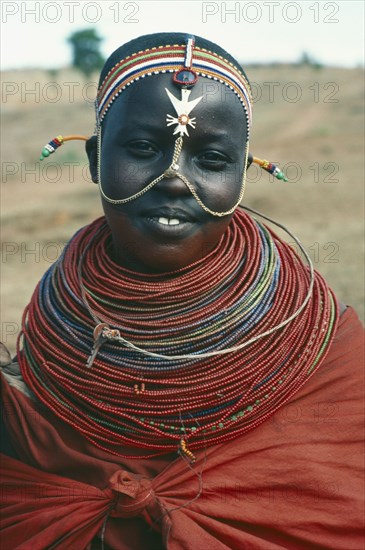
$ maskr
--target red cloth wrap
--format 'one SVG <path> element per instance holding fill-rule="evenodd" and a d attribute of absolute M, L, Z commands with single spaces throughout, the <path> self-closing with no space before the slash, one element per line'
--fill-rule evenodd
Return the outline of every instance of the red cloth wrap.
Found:
<path fill-rule="evenodd" d="M 243 549 L 257 550 L 300 549 L 363 550 L 364 493 L 362 472 L 364 463 L 363 432 L 364 423 L 363 378 L 363 330 L 353 310 L 349 309 L 343 314 L 333 343 L 323 365 L 295 396 L 269 420 L 250 432 L 228 443 L 197 452 L 197 463 L 190 468 L 183 459 L 171 455 L 145 460 L 119 459 L 94 448 L 71 428 L 47 412 L 40 410 L 34 402 L 5 381 L 2 387 L 8 428 L 17 451 L 24 463 L 2 455 L 2 525 L 1 540 L 5 549 L 22 550 L 88 548 L 105 529 L 105 547 L 120 550 L 160 549 L 179 550 L 207 549 L 212 550 Z"/>

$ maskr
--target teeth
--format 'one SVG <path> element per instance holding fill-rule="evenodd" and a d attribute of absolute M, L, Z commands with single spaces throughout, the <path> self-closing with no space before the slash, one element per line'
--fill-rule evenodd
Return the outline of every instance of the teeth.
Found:
<path fill-rule="evenodd" d="M 176 225 L 180 224 L 180 220 L 172 218 L 173 219 L 163 218 L 165 217 L 161 217 L 157 219 L 160 224 L 167 225 Z"/>

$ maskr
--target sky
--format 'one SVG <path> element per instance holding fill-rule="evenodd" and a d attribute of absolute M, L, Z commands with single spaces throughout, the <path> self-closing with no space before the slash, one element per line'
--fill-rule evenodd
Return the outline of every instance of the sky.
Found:
<path fill-rule="evenodd" d="M 103 39 L 101 50 L 105 57 L 124 42 L 141 35 L 161 31 L 177 31 L 200 35 L 218 43 L 242 63 L 292 62 L 299 61 L 304 51 L 314 60 L 326 65 L 350 67 L 364 66 L 364 2 L 360 0 L 340 0 L 335 2 L 303 0 L 297 2 L 276 0 L 213 2 L 160 0 L 132 1 L 49 1 L 10 1 L 1 0 L 1 70 L 41 67 L 51 69 L 71 65 L 71 50 L 66 38 L 73 32 L 94 26 Z"/>

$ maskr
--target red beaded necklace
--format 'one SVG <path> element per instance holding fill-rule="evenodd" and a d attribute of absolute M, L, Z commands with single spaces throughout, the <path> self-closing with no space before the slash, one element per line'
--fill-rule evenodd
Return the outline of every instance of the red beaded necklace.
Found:
<path fill-rule="evenodd" d="M 103 217 L 78 232 L 70 242 L 61 258 L 49 269 L 36 289 L 23 318 L 22 335 L 18 341 L 18 356 L 24 380 L 40 401 L 99 448 L 120 456 L 149 457 L 169 452 L 177 448 L 192 460 L 192 450 L 232 439 L 258 426 L 289 400 L 322 363 L 336 328 L 338 314 L 334 296 L 320 275 L 316 273 L 310 299 L 305 303 L 311 281 L 310 273 L 290 247 L 267 228 L 239 209 L 216 249 L 203 259 L 181 270 L 161 275 L 144 275 L 127 270 L 111 261 L 111 233 Z M 107 324 L 110 338 L 105 337 L 89 369 L 87 365 L 94 342 L 93 333 L 96 323 Z"/>

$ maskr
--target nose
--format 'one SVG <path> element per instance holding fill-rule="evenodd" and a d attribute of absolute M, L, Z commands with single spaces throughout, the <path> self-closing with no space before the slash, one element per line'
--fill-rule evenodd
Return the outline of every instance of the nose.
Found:
<path fill-rule="evenodd" d="M 156 185 L 156 189 L 171 196 L 180 196 L 189 195 L 190 191 L 182 179 L 175 173 L 165 177 Z"/>
<path fill-rule="evenodd" d="M 164 175 L 163 179 L 157 184 L 157 188 L 162 192 L 168 193 L 170 195 L 186 195 L 190 193 L 190 192 L 184 180 L 186 177 L 184 173 L 184 166 L 186 163 L 180 155 L 179 158 L 174 159 L 168 168 L 164 171 L 163 175 Z"/>

